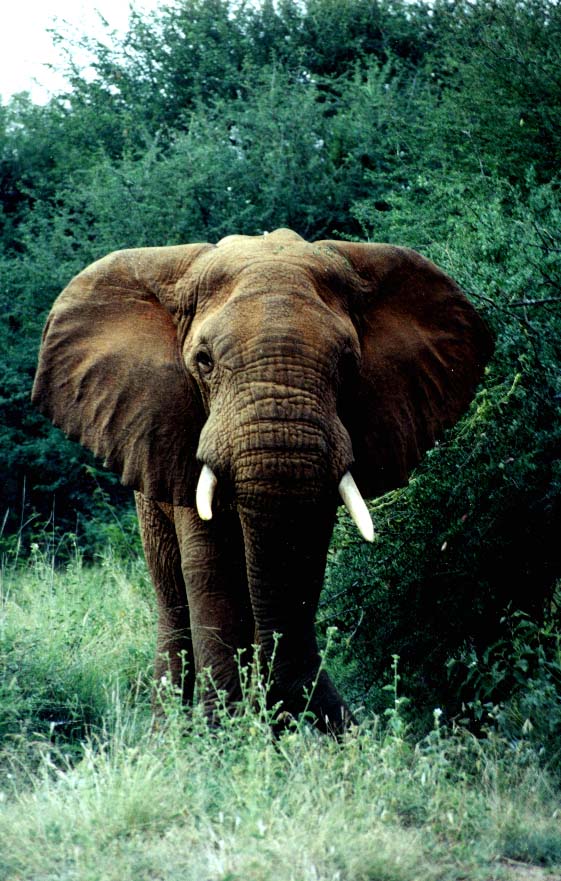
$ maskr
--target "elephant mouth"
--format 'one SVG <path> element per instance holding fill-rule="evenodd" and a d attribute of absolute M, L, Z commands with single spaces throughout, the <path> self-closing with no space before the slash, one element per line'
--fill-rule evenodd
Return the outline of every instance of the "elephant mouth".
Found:
<path fill-rule="evenodd" d="M 365 502 L 350 472 L 346 471 L 339 483 L 338 488 L 339 495 L 343 503 L 362 537 L 369 542 L 373 542 L 375 537 L 372 519 Z M 196 490 L 196 506 L 200 518 L 205 521 L 211 520 L 213 515 L 213 501 L 218 482 L 218 478 L 207 464 L 203 464 Z"/>

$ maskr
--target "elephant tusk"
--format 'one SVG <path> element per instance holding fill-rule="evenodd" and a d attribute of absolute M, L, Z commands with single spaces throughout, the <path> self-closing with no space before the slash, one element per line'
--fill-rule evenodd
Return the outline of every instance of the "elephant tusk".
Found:
<path fill-rule="evenodd" d="M 208 465 L 204 464 L 201 471 L 196 492 L 196 505 L 198 513 L 201 519 L 207 521 L 212 519 L 212 504 L 214 493 L 217 483 L 217 478 Z"/>
<path fill-rule="evenodd" d="M 338 489 L 343 502 L 359 531 L 365 540 L 369 542 L 374 542 L 374 527 L 370 514 L 357 486 L 351 474 L 347 471 L 341 480 Z"/>

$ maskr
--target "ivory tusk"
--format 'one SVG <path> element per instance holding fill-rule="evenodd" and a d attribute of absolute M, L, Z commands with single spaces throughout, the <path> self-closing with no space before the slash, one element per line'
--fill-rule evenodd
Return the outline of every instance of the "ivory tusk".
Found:
<path fill-rule="evenodd" d="M 207 521 L 212 519 L 212 504 L 214 493 L 217 483 L 217 478 L 208 465 L 204 464 L 201 471 L 196 492 L 196 505 L 198 513 L 201 519 Z"/>
<path fill-rule="evenodd" d="M 374 527 L 370 514 L 357 486 L 351 474 L 347 471 L 341 480 L 338 489 L 343 502 L 359 531 L 365 540 L 369 542 L 374 542 Z"/>

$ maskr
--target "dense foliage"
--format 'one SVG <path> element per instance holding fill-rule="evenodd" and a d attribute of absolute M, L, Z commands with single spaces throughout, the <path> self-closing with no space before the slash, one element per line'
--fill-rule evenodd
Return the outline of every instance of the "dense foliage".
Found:
<path fill-rule="evenodd" d="M 111 536 L 130 536 L 129 497 L 110 476 L 30 408 L 29 395 L 43 320 L 56 294 L 85 264 L 115 248 L 211 240 L 234 231 L 251 234 L 286 225 L 307 237 L 344 236 L 408 244 L 433 258 L 458 279 L 496 332 L 497 352 L 470 412 L 418 468 L 409 487 L 373 504 L 380 538 L 372 550 L 356 543 L 343 518 L 334 543 L 321 622 L 337 626 L 336 663 L 357 701 L 378 709 L 384 705 L 383 676 L 392 653 L 398 654 L 409 693 L 420 702 L 444 702 L 452 714 L 469 702 L 471 715 L 484 722 L 505 695 L 515 695 L 513 712 L 539 729 L 540 713 L 527 697 L 548 696 L 548 723 L 538 737 L 555 740 L 561 730 L 561 661 L 554 633 L 559 621 L 560 424 L 561 184 L 561 4 L 555 0 L 436 0 L 431 4 L 390 0 L 262 0 L 261 4 L 218 0 L 175 0 L 149 16 L 133 11 L 125 38 L 82 42 L 91 62 L 89 71 L 79 68 L 77 46 L 60 40 L 70 91 L 39 107 L 22 94 L 0 109 L 0 299 L 0 480 L 5 547 L 49 523 L 77 533 L 90 554 Z M 531 685 L 522 694 L 521 670 Z"/>

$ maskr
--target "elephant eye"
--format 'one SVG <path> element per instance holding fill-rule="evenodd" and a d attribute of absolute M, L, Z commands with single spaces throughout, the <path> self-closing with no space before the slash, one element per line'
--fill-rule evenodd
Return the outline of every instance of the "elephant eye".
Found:
<path fill-rule="evenodd" d="M 202 374 L 209 374 L 212 370 L 214 366 L 213 360 L 207 349 L 201 349 L 196 353 L 195 358 L 196 362 L 199 369 Z"/>
<path fill-rule="evenodd" d="M 344 350 L 338 364 L 339 382 L 341 387 L 357 378 L 358 362 L 356 352 L 349 347 L 348 349 Z"/>

